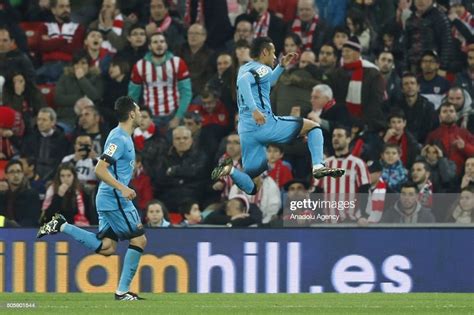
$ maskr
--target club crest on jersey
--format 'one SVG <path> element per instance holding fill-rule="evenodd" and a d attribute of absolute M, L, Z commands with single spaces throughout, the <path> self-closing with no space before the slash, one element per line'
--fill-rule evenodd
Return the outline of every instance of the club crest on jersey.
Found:
<path fill-rule="evenodd" d="M 261 66 L 260 68 L 256 70 L 256 71 L 260 78 L 261 77 L 262 77 L 269 73 L 268 67 L 264 66 Z"/>
<path fill-rule="evenodd" d="M 111 157 L 112 157 L 115 152 L 116 152 L 117 148 L 118 148 L 116 144 L 110 143 L 106 151 L 105 150 L 105 154 Z"/>

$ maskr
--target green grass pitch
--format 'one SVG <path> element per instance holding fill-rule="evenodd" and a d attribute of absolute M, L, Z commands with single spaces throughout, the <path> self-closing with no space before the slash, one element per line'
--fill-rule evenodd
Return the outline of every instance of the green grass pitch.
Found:
<path fill-rule="evenodd" d="M 334 294 L 330 293 L 318 294 L 176 294 L 172 293 L 160 294 L 141 294 L 148 300 L 142 301 L 113 301 L 113 294 L 96 294 L 74 293 L 61 294 L 45 293 L 0 293 L 0 314 L 15 314 L 24 313 L 47 314 L 125 314 L 132 315 L 155 314 L 223 314 L 227 315 L 242 314 L 384 314 L 474 314 L 474 294 L 424 293 L 402 294 L 384 294 L 380 293 L 362 294 Z M 35 303 L 35 308 L 7 308 L 7 303 Z"/>

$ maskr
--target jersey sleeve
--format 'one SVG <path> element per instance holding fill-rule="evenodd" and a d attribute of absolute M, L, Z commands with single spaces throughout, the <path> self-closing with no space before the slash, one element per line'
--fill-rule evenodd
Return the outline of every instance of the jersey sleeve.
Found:
<path fill-rule="evenodd" d="M 114 137 L 106 141 L 104 153 L 102 154 L 101 159 L 109 163 L 110 164 L 115 164 L 117 160 L 121 158 L 126 150 L 125 146 L 127 146 L 121 137 Z"/>
<path fill-rule="evenodd" d="M 177 76 L 177 80 L 180 81 L 189 78 L 189 72 L 188 67 L 184 60 L 180 58 L 179 61 L 178 71 Z"/>
<path fill-rule="evenodd" d="M 143 84 L 143 79 L 139 69 L 140 66 L 142 61 L 138 61 L 133 67 L 130 80 L 132 82 L 135 84 L 139 85 Z"/>

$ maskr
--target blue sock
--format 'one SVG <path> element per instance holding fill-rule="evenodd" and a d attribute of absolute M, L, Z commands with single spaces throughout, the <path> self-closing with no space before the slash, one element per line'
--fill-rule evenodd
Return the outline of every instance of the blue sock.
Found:
<path fill-rule="evenodd" d="M 71 236 L 77 241 L 86 247 L 94 251 L 98 249 L 102 242 L 101 240 L 97 238 L 96 234 L 90 232 L 68 223 L 64 223 L 62 227 L 62 232 Z"/>
<path fill-rule="evenodd" d="M 323 151 L 324 143 L 324 139 L 321 128 L 315 128 L 309 131 L 307 135 L 308 139 L 308 145 L 311 155 L 312 161 L 312 165 L 322 164 L 324 163 L 323 159 L 324 159 Z"/>
<path fill-rule="evenodd" d="M 125 256 L 122 270 L 118 288 L 118 291 L 123 292 L 128 292 L 130 284 L 135 274 L 141 257 L 143 252 L 143 250 L 137 246 L 129 245 Z"/>
<path fill-rule="evenodd" d="M 242 190 L 247 194 L 254 194 L 255 185 L 251 177 L 247 174 L 235 168 L 234 169 L 230 176 L 238 187 Z"/>

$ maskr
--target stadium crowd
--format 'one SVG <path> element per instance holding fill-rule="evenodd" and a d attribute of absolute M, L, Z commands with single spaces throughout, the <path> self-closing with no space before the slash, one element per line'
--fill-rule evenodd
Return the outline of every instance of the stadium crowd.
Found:
<path fill-rule="evenodd" d="M 324 222 L 365 224 L 450 222 L 464 224 L 474 222 L 474 20 L 474 0 L 86 0 L 0 0 L 0 226 L 34 227 L 50 219 L 55 212 L 61 212 L 70 223 L 85 226 L 98 224 L 95 206 L 97 183 L 94 168 L 108 133 L 117 123 L 114 113 L 114 100 L 128 94 L 141 106 L 142 122 L 133 135 L 137 155 L 131 187 L 137 191 L 136 206 L 143 214 L 143 223 L 150 227 L 183 226 L 210 224 L 229 226 L 284 226 L 290 215 L 290 203 L 308 198 L 344 201 L 357 200 L 356 207 L 342 210 L 335 208 L 319 209 L 321 214 L 339 215 Z M 310 156 L 303 138 L 286 145 L 274 144 L 267 147 L 268 171 L 256 179 L 257 195 L 248 196 L 241 192 L 229 177 L 211 183 L 210 172 L 219 161 L 231 156 L 235 167 L 241 168 L 240 138 L 237 133 L 236 76 L 239 67 L 250 60 L 250 46 L 253 38 L 267 35 L 274 41 L 278 58 L 291 51 L 300 55 L 287 69 L 273 88 L 271 95 L 274 114 L 308 118 L 320 124 L 325 136 L 326 166 L 346 168 L 346 176 L 312 180 Z M 301 213 L 310 213 L 312 209 L 299 209 Z"/>

